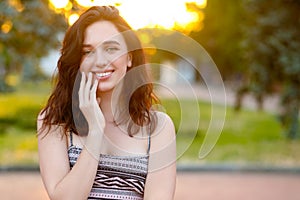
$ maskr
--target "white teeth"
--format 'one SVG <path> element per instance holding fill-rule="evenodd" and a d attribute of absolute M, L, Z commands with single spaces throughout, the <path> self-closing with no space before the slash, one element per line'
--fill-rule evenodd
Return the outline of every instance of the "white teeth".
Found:
<path fill-rule="evenodd" d="M 104 77 L 109 75 L 113 72 L 106 72 L 102 73 L 96 73 L 97 77 Z"/>

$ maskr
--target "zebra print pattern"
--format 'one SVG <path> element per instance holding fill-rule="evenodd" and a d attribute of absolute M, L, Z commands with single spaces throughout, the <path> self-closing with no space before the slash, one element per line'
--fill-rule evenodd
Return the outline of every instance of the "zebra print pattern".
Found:
<path fill-rule="evenodd" d="M 144 188 L 147 175 L 148 167 L 148 161 L 149 157 L 148 155 L 138 156 L 121 156 L 105 155 L 101 154 L 97 171 L 93 186 L 88 199 L 119 199 L 138 200 L 142 200 L 144 195 Z M 80 154 L 82 149 L 71 145 L 68 151 L 68 154 L 71 168 L 74 166 Z"/>

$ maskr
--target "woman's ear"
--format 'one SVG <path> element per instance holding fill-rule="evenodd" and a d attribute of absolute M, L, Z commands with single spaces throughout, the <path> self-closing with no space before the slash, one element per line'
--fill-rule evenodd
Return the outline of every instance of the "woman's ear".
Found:
<path fill-rule="evenodd" d="M 127 58 L 128 59 L 127 63 L 127 67 L 132 67 L 132 54 L 128 53 Z"/>

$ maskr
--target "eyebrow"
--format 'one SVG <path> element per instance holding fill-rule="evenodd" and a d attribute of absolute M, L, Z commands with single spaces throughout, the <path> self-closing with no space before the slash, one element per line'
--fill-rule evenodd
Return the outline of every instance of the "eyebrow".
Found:
<path fill-rule="evenodd" d="M 112 44 L 120 45 L 121 44 L 117 41 L 113 40 L 107 40 L 109 41 L 105 41 L 101 44 L 105 45 Z"/>
<path fill-rule="evenodd" d="M 108 40 L 103 42 L 102 41 L 101 45 L 107 45 L 114 44 L 119 45 L 121 44 L 117 41 L 113 40 Z M 89 44 L 83 44 L 83 47 L 93 47 L 93 45 Z"/>

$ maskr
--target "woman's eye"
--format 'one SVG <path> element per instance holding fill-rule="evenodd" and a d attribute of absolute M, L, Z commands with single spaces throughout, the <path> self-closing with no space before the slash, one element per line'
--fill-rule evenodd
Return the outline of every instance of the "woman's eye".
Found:
<path fill-rule="evenodd" d="M 83 50 L 83 55 L 89 55 L 93 53 L 95 51 L 93 50 Z"/>
<path fill-rule="evenodd" d="M 115 47 L 109 47 L 104 50 L 109 53 L 113 53 L 119 50 L 119 48 Z"/>

